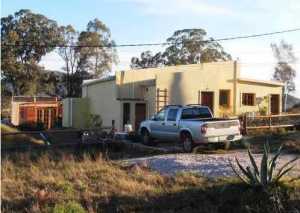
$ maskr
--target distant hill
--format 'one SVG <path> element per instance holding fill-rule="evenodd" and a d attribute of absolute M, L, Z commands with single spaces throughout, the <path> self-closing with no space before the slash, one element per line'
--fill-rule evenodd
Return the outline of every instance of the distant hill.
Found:
<path fill-rule="evenodd" d="M 288 95 L 287 100 L 287 107 L 288 111 L 295 112 L 300 112 L 300 99 L 291 95 Z"/>

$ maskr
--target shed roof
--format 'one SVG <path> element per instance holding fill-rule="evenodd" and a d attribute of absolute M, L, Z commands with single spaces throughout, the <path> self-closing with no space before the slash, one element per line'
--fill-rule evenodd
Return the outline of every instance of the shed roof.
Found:
<path fill-rule="evenodd" d="M 82 84 L 82 86 L 85 86 L 97 83 L 109 81 L 112 81 L 116 79 L 116 77 L 114 74 L 113 76 L 109 76 L 102 78 L 98 79 L 94 79 L 84 80 Z"/>

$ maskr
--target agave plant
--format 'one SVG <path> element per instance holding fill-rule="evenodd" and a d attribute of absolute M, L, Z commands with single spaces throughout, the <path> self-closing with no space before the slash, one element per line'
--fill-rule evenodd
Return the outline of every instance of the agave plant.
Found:
<path fill-rule="evenodd" d="M 251 166 L 247 166 L 246 168 L 242 166 L 237 158 L 235 158 L 236 163 L 241 172 L 241 175 L 237 170 L 230 161 L 230 164 L 235 174 L 245 183 L 252 186 L 261 186 L 266 189 L 269 185 L 277 184 L 282 177 L 294 168 L 295 165 L 290 165 L 294 162 L 300 158 L 296 157 L 288 162 L 281 166 L 275 174 L 275 170 L 277 165 L 277 161 L 282 152 L 282 146 L 278 149 L 274 156 L 269 159 L 270 149 L 268 142 L 264 143 L 264 152 L 261 161 L 260 166 L 260 170 L 256 163 L 252 153 L 248 147 L 248 153 L 251 164 Z"/>

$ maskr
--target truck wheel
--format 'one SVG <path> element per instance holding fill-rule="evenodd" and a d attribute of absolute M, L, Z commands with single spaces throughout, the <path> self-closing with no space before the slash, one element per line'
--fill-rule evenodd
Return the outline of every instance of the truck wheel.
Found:
<path fill-rule="evenodd" d="M 193 141 L 191 135 L 188 133 L 183 133 L 181 137 L 181 143 L 182 141 L 183 149 L 184 151 L 189 153 L 192 152 L 194 144 L 193 145 Z"/>
<path fill-rule="evenodd" d="M 141 136 L 142 134 L 142 144 L 147 145 L 152 145 L 152 140 L 149 132 L 147 131 L 149 130 L 143 130 Z"/>
<path fill-rule="evenodd" d="M 229 150 L 230 148 L 231 142 L 230 141 L 226 141 L 225 143 L 224 141 L 224 148 L 225 150 Z"/>

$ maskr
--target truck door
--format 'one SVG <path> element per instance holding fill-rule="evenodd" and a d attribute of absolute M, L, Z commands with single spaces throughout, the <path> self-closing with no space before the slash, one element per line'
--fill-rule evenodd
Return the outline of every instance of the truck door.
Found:
<path fill-rule="evenodd" d="M 167 139 L 171 141 L 177 140 L 178 138 L 178 121 L 177 123 L 178 117 L 178 113 L 179 109 L 177 108 L 171 108 L 168 110 L 166 122 L 164 129 L 164 134 L 166 134 Z"/>
<path fill-rule="evenodd" d="M 162 140 L 165 140 L 167 138 L 165 134 L 164 135 L 166 120 L 165 122 L 167 109 L 162 109 L 156 114 L 154 120 L 151 122 L 150 127 L 151 131 L 151 135 L 155 138 Z"/>

